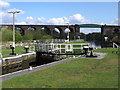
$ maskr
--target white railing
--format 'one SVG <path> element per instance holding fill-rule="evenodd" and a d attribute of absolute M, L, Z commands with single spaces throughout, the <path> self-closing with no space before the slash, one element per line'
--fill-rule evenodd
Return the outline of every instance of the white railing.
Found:
<path fill-rule="evenodd" d="M 34 52 L 35 50 L 35 46 L 29 46 L 29 52 Z"/>
<path fill-rule="evenodd" d="M 74 40 L 70 40 L 70 42 L 81 42 L 86 40 L 83 39 L 78 39 Z"/>
<path fill-rule="evenodd" d="M 65 52 L 65 53 L 70 51 L 71 52 L 75 51 L 73 50 L 76 49 L 81 49 L 79 50 L 83 49 L 83 46 L 89 46 L 89 44 L 88 43 L 74 44 L 64 44 L 60 43 L 60 44 L 55 43 L 45 44 L 40 44 L 40 43 L 36 45 L 36 51 L 48 52 L 51 51 L 51 52 L 58 51 L 61 53 L 61 52 L 64 48 Z"/>
<path fill-rule="evenodd" d="M 0 65 L 2 65 L 3 59 L 2 53 L 0 53 Z"/>
<path fill-rule="evenodd" d="M 120 48 L 120 46 L 118 46 L 114 41 L 113 43 L 113 47 L 114 49 L 116 45 L 117 48 Z"/>

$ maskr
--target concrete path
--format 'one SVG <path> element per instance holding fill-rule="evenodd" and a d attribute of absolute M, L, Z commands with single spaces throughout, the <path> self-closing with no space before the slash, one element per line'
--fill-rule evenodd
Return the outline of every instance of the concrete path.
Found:
<path fill-rule="evenodd" d="M 0 76 L 0 81 L 3 81 L 8 80 L 14 77 L 22 75 L 27 74 L 38 71 L 38 70 L 42 70 L 50 67 L 56 65 L 69 61 L 73 60 L 77 58 L 86 58 L 85 56 L 79 56 L 75 57 L 71 57 L 67 59 L 65 59 L 58 61 L 47 64 L 42 65 L 35 67 L 34 66 L 32 70 L 28 69 L 22 70 L 15 72 L 7 74 Z M 105 58 L 103 57 L 107 54 L 105 53 L 95 53 L 100 56 L 91 58 L 89 59 L 100 59 Z M 87 59 L 88 58 L 90 57 L 87 57 Z"/>

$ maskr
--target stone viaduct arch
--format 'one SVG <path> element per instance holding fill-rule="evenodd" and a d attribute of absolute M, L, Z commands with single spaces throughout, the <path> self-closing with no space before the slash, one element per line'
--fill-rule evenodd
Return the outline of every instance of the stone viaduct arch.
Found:
<path fill-rule="evenodd" d="M 80 28 L 101 28 L 101 32 L 102 36 L 101 34 L 102 41 L 104 38 L 104 36 L 108 36 L 108 38 L 111 34 L 112 36 L 115 31 L 113 30 L 118 29 L 120 32 L 120 26 L 109 25 L 105 25 L 91 24 L 79 24 L 81 25 L 76 24 L 74 25 L 70 25 L 69 28 L 70 29 L 72 34 L 74 34 L 74 35 L 77 39 L 77 35 L 78 36 L 80 32 Z M 22 29 L 24 33 L 21 34 L 25 34 L 25 31 L 30 27 L 34 28 L 36 31 L 37 28 L 40 29 L 43 27 L 47 28 L 47 29 L 51 32 L 47 34 L 53 35 L 53 32 L 55 28 L 58 28 L 60 31 L 60 38 L 64 38 L 65 40 L 65 29 L 68 28 L 68 25 L 15 25 L 15 27 L 18 27 Z M 1 29 L 3 27 L 9 28 L 7 29 L 12 29 L 13 26 L 11 25 L 0 25 Z"/>
<path fill-rule="evenodd" d="M 65 38 L 65 29 L 69 27 L 67 25 L 15 25 L 15 27 L 17 27 L 21 29 L 21 35 L 24 35 L 26 30 L 28 30 L 28 28 L 34 28 L 34 30 L 43 28 L 44 27 L 46 31 L 47 29 L 46 33 L 50 34 L 48 35 L 53 35 L 53 32 L 55 28 L 58 28 L 60 32 L 60 33 L 59 37 L 63 39 Z M 79 32 L 79 27 L 74 25 L 70 25 L 69 28 L 70 28 L 71 32 L 71 33 L 75 34 L 74 33 L 78 34 L 80 31 Z M 11 25 L 0 25 L 1 27 L 5 27 L 9 29 L 13 29 L 13 26 Z M 77 35 L 76 34 L 76 36 L 77 36 Z"/>

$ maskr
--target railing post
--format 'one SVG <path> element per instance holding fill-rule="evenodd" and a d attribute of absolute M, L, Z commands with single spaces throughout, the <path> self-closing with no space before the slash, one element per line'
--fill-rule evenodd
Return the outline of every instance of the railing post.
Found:
<path fill-rule="evenodd" d="M 113 49 L 114 47 L 114 41 L 113 43 Z"/>
<path fill-rule="evenodd" d="M 61 52 L 61 43 L 60 45 L 60 54 Z"/>

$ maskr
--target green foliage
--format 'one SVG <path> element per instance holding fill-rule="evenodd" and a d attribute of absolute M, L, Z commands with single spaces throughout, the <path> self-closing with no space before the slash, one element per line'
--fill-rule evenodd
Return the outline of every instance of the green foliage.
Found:
<path fill-rule="evenodd" d="M 2 29 L 2 41 L 13 41 L 13 31 L 11 30 L 7 30 L 9 29 L 6 28 Z M 22 40 L 22 37 L 19 31 L 15 30 L 15 41 L 17 42 Z"/>
<path fill-rule="evenodd" d="M 40 30 L 37 29 L 33 35 L 33 39 L 36 40 L 41 38 L 41 34 Z"/>
<path fill-rule="evenodd" d="M 120 32 L 116 33 L 118 34 L 114 33 L 113 32 L 113 36 L 111 41 L 117 43 L 119 43 L 120 46 Z"/>
<path fill-rule="evenodd" d="M 37 29 L 33 31 L 31 30 L 27 30 L 25 31 L 25 35 L 21 36 L 20 31 L 16 30 L 15 31 L 15 41 L 17 42 L 22 41 L 33 40 L 46 39 L 53 39 L 53 37 L 44 32 L 46 31 L 38 29 Z M 2 39 L 3 43 L 5 41 L 13 41 L 13 31 L 11 30 L 7 30 L 9 29 L 6 28 L 2 29 Z"/>
<path fill-rule="evenodd" d="M 102 40 L 101 35 L 101 33 L 97 32 L 99 33 L 90 33 L 86 35 L 87 42 L 88 41 L 101 41 Z"/>
<path fill-rule="evenodd" d="M 41 37 L 43 38 L 41 39 L 53 39 L 53 37 L 49 35 L 45 35 Z"/>
<path fill-rule="evenodd" d="M 22 37 L 20 33 L 20 31 L 15 30 L 15 42 L 17 42 L 22 41 Z"/>
<path fill-rule="evenodd" d="M 2 41 L 2 31 L 0 30 L 0 42 Z M 1 44 L 1 43 L 0 44 Z"/>
<path fill-rule="evenodd" d="M 36 29 L 34 33 L 33 34 L 33 39 L 36 40 L 40 39 L 44 39 L 44 37 L 47 37 L 46 39 L 50 39 L 49 38 L 48 36 L 51 36 L 49 35 L 48 35 L 42 30 Z"/>
<path fill-rule="evenodd" d="M 23 35 L 23 40 L 33 40 L 33 33 L 32 32 L 34 31 L 26 30 L 25 33 L 24 37 Z"/>
<path fill-rule="evenodd" d="M 84 33 L 80 33 L 80 39 L 84 39 L 85 40 L 86 39 L 86 35 Z"/>
<path fill-rule="evenodd" d="M 12 30 L 9 30 L 5 28 L 3 29 L 2 30 L 2 41 L 12 41 L 13 39 L 13 34 Z"/>

